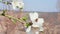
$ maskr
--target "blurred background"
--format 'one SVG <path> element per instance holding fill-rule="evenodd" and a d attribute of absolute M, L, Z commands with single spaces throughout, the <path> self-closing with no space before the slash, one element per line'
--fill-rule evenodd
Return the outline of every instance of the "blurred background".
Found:
<path fill-rule="evenodd" d="M 31 11 L 44 12 L 60 12 L 60 0 L 23 0 L 24 4 L 24 11 L 30 11 L 31 13 Z M 7 10 L 13 10 L 12 5 L 6 5 L 1 2 L 0 3 L 0 10 L 6 9 L 7 7 Z M 11 2 L 13 0 L 0 0 L 1 1 L 7 1 Z"/>

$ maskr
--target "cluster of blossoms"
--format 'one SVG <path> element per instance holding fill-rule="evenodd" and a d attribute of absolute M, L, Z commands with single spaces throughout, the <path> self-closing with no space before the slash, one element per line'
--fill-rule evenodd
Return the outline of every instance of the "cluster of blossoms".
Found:
<path fill-rule="evenodd" d="M 0 0 L 0 2 L 5 3 L 3 4 L 10 5 L 8 4 L 12 5 L 13 9 L 16 10 L 18 8 L 22 10 L 24 7 L 24 5 L 23 0 L 10 0 L 12 1 L 7 0 L 9 1 L 5 0 L 7 1 L 2 0 L 4 1 Z"/>

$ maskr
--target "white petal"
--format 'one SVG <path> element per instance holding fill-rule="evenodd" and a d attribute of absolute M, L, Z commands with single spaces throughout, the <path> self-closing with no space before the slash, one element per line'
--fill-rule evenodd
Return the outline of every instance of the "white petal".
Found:
<path fill-rule="evenodd" d="M 26 30 L 26 32 L 30 32 L 31 30 L 31 26 L 29 26 Z"/>
<path fill-rule="evenodd" d="M 38 31 L 34 34 L 39 34 L 39 31 Z"/>
<path fill-rule="evenodd" d="M 42 18 L 38 18 L 38 22 L 40 25 L 44 23 L 44 19 Z"/>
<path fill-rule="evenodd" d="M 39 31 L 44 31 L 44 28 L 42 27 L 41 26 Z"/>
<path fill-rule="evenodd" d="M 37 22 L 33 21 L 32 20 L 33 25 L 31 26 L 35 27 L 39 27 L 39 28 L 43 26 L 44 20 L 43 18 L 38 18 L 38 21 Z"/>
<path fill-rule="evenodd" d="M 36 13 L 29 13 L 29 14 L 31 21 L 33 21 L 38 18 L 38 13 L 34 12 Z"/>
<path fill-rule="evenodd" d="M 45 29 L 41 26 L 43 26 L 44 20 L 43 18 L 38 18 L 38 22 L 40 27 L 39 27 L 41 32 L 42 31 Z"/>
<path fill-rule="evenodd" d="M 39 25 L 32 25 L 32 27 L 39 27 Z"/>
<path fill-rule="evenodd" d="M 13 9 L 16 9 L 16 5 L 17 3 L 16 2 L 12 2 Z"/>
<path fill-rule="evenodd" d="M 20 7 L 18 8 L 23 8 L 24 7 L 24 3 L 23 2 L 19 2 L 18 6 Z"/>
<path fill-rule="evenodd" d="M 38 22 L 32 21 L 33 24 L 32 27 L 39 27 L 40 24 Z"/>

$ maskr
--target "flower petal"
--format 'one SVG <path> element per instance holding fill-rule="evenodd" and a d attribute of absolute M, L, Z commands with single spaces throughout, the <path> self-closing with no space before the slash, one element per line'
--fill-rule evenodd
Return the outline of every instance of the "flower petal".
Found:
<path fill-rule="evenodd" d="M 29 13 L 29 14 L 31 21 L 33 21 L 38 18 L 38 13 L 36 12 L 32 13 Z"/>
<path fill-rule="evenodd" d="M 43 25 L 44 21 L 44 19 L 42 18 L 38 18 L 38 24 Z"/>
<path fill-rule="evenodd" d="M 37 22 L 33 21 L 32 20 L 33 25 L 31 26 L 35 27 L 39 27 L 39 28 L 43 26 L 44 20 L 43 18 L 38 18 L 38 21 Z"/>
<path fill-rule="evenodd" d="M 42 27 L 41 26 L 39 31 L 44 31 L 44 28 Z"/>
<path fill-rule="evenodd" d="M 30 32 L 31 30 L 31 26 L 29 26 L 26 30 L 26 32 Z"/>

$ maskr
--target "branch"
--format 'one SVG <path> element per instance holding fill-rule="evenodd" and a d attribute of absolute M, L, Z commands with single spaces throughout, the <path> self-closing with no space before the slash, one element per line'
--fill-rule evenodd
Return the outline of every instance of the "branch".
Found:
<path fill-rule="evenodd" d="M 22 23 L 27 23 L 21 19 L 23 18 L 19 19 L 8 15 L 4 15 L 7 17 L 12 19 L 16 19 L 18 21 Z"/>

